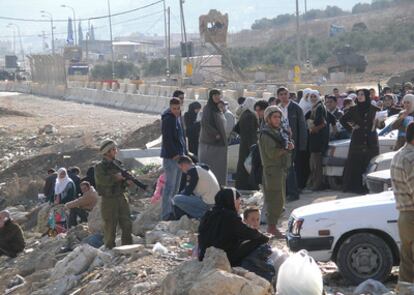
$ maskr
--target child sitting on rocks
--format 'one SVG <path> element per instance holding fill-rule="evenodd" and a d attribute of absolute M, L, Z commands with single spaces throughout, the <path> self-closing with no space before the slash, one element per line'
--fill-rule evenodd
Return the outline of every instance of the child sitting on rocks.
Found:
<path fill-rule="evenodd" d="M 261 218 L 260 209 L 257 207 L 249 207 L 245 209 L 243 213 L 243 222 L 251 228 L 254 229 L 259 230 L 260 228 L 260 216 Z"/>

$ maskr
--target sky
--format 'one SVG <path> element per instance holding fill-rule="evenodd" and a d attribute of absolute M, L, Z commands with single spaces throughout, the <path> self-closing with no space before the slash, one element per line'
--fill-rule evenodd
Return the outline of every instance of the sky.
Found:
<path fill-rule="evenodd" d="M 202 14 L 206 14 L 211 9 L 217 9 L 222 12 L 229 14 L 229 31 L 234 32 L 250 28 L 254 20 L 266 17 L 271 18 L 281 14 L 295 12 L 295 0 L 185 0 L 184 7 L 186 26 L 189 33 L 198 33 L 198 17 Z M 70 9 L 61 7 L 62 3 L 71 6 L 75 9 L 77 19 L 100 15 L 106 15 L 108 11 L 107 0 L 0 0 L 0 16 L 40 19 L 41 15 L 40 10 L 46 10 L 51 13 L 55 19 L 66 19 L 73 14 Z M 149 8 L 121 16 L 113 18 L 113 37 L 128 35 L 132 32 L 138 32 L 149 35 L 162 35 L 164 31 L 162 11 L 162 3 Z M 370 3 L 372 0 L 307 0 L 309 9 L 317 9 L 324 8 L 328 5 L 335 5 L 347 10 L 357 3 Z M 13 22 L 19 26 L 24 39 L 29 35 L 41 39 L 36 36 L 44 31 L 47 35 L 51 31 L 49 23 Z M 152 3 L 157 0 L 110 0 L 112 13 L 128 10 Z M 167 6 L 171 6 L 171 32 L 180 33 L 179 6 L 179 0 L 166 0 Z M 108 20 L 92 21 L 96 29 L 95 34 L 98 39 L 109 39 L 109 31 Z M 11 39 L 13 32 L 12 28 L 7 28 L 8 20 L 0 20 L 0 40 Z M 56 38 L 65 38 L 67 23 L 55 23 Z M 304 11 L 304 0 L 300 0 L 300 13 Z M 82 24 L 83 30 L 88 26 L 85 20 Z"/>

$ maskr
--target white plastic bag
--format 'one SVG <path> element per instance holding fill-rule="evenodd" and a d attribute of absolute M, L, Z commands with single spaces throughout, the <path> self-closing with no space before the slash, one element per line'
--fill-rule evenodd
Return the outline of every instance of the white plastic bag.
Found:
<path fill-rule="evenodd" d="M 250 173 L 251 175 L 252 167 L 252 152 L 250 152 L 248 156 L 245 160 L 244 162 L 244 166 L 245 168 L 249 175 Z"/>
<path fill-rule="evenodd" d="M 307 251 L 301 250 L 288 258 L 281 266 L 278 273 L 276 289 L 278 295 L 321 295 L 323 292 L 323 284 L 322 273 L 313 258 L 308 255 Z"/>

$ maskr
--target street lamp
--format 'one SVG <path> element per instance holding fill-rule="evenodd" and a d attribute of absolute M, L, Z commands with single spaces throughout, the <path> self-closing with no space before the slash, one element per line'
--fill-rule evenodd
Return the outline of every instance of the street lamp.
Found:
<path fill-rule="evenodd" d="M 52 42 L 52 54 L 55 54 L 55 50 L 54 37 L 54 30 L 53 19 L 53 15 L 51 13 L 44 10 L 39 11 L 42 13 L 42 17 L 50 16 L 51 26 Z"/>
<path fill-rule="evenodd" d="M 74 44 L 75 46 L 77 42 L 77 38 L 76 21 L 76 17 L 74 8 L 70 6 L 63 4 L 62 3 L 61 7 L 66 8 L 68 8 L 72 10 L 73 16 L 73 23 L 74 39 Z"/>
<path fill-rule="evenodd" d="M 112 28 L 111 10 L 110 5 L 110 0 L 107 0 L 108 11 L 109 19 L 110 38 L 111 44 L 111 52 L 112 70 L 112 80 L 116 79 L 115 78 L 115 74 L 114 57 L 113 39 Z"/>
<path fill-rule="evenodd" d="M 11 27 L 14 26 L 17 30 L 19 37 L 20 48 L 20 52 L 22 57 L 23 64 L 25 64 L 25 57 L 22 41 L 21 33 L 20 28 L 17 24 L 11 23 L 10 22 L 7 26 L 7 27 Z"/>

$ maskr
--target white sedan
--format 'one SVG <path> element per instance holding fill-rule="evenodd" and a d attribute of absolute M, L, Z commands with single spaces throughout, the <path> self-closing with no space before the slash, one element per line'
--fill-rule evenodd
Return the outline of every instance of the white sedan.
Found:
<path fill-rule="evenodd" d="M 331 261 L 335 262 L 343 276 L 353 284 L 358 284 L 370 278 L 381 281 L 385 280 L 390 273 L 392 267 L 399 264 L 399 251 L 400 241 L 397 224 L 398 212 L 395 207 L 395 199 L 392 191 L 387 191 L 382 193 L 313 204 L 295 209 L 290 216 L 287 237 L 288 246 L 293 251 L 298 251 L 305 248 L 315 260 L 324 262 Z"/>

